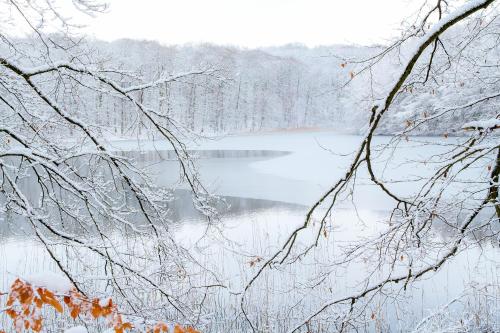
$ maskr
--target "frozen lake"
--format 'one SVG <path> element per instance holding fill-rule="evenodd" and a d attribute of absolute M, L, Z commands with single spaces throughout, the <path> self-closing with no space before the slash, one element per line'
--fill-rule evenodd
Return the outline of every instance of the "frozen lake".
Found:
<path fill-rule="evenodd" d="M 237 295 L 256 270 L 251 260 L 268 256 L 280 246 L 293 228 L 302 223 L 308 207 L 341 176 L 350 159 L 346 154 L 352 153 L 361 137 L 338 134 L 326 131 L 313 132 L 282 132 L 224 137 L 219 139 L 203 140 L 190 146 L 197 158 L 197 163 L 203 183 L 215 194 L 221 196 L 225 202 L 219 204 L 221 230 L 219 234 L 206 234 L 205 220 L 194 208 L 188 191 L 181 184 L 170 204 L 171 216 L 179 240 L 190 248 L 200 261 L 217 273 L 233 293 L 221 290 L 212 304 L 213 314 L 220 324 L 206 325 L 207 332 L 217 332 L 222 326 L 247 330 L 239 312 Z M 339 207 L 331 223 L 331 242 L 319 248 L 313 262 L 305 260 L 300 268 L 269 272 L 251 297 L 254 301 L 265 295 L 261 303 L 251 303 L 262 315 L 272 331 L 285 331 L 294 318 L 287 318 L 288 308 L 295 304 L 294 312 L 307 313 L 323 302 L 357 289 L 360 277 L 374 270 L 370 262 L 361 262 L 331 273 L 326 259 L 333 257 L 342 246 L 363 236 L 375 235 L 383 224 L 394 203 L 367 181 L 366 175 L 360 174 L 358 178 L 359 190 Z M 403 293 L 404 304 L 385 302 L 379 305 L 384 318 L 379 319 L 396 331 L 405 331 L 427 316 L 429 312 L 455 298 L 472 284 L 498 284 L 500 269 L 498 245 L 485 242 L 483 246 L 459 253 L 453 263 Z M 39 244 L 29 238 L 29 230 L 23 231 L 22 221 L 15 221 L 15 228 L 0 227 L 0 266 L 2 270 L 0 290 L 5 290 L 15 276 L 23 276 L 41 270 L 56 269 Z M 412 193 L 419 183 L 416 175 L 431 174 L 434 166 L 417 163 L 461 139 L 418 138 L 401 144 L 402 154 L 388 165 L 382 155 L 376 168 L 385 178 L 393 180 L 390 188 L 399 193 Z M 177 165 L 165 142 L 129 140 L 113 142 L 112 147 L 139 161 L 141 165 L 154 175 L 159 185 L 172 188 L 178 181 Z M 304 285 L 315 276 L 325 276 L 312 296 Z M 292 285 L 303 286 L 289 295 L 283 292 Z M 375 145 L 385 145 L 389 139 L 377 136 Z M 437 237 L 446 238 L 446 227 L 437 232 Z M 432 152 L 421 141 L 435 142 Z M 398 179 L 416 180 L 402 183 Z M 16 218 L 6 215 L 1 220 Z"/>

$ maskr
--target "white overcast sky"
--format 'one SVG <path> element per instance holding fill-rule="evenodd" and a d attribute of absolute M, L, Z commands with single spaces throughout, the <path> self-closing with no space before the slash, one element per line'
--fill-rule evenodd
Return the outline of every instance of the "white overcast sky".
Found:
<path fill-rule="evenodd" d="M 403 18 L 412 13 L 414 5 L 423 3 L 418 0 L 230 0 L 108 0 L 110 7 L 107 13 L 89 21 L 85 30 L 97 38 L 107 40 L 126 38 L 155 40 L 165 44 L 176 44 L 206 42 L 247 47 L 278 45 L 290 43 L 301 43 L 311 46 L 344 43 L 367 44 L 379 43 L 398 34 L 398 29 Z"/>

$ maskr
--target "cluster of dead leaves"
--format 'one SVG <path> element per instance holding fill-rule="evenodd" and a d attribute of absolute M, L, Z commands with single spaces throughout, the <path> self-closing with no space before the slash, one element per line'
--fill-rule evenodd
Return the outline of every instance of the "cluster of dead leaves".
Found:
<path fill-rule="evenodd" d="M 15 331 L 19 333 L 23 331 L 41 332 L 43 326 L 42 307 L 47 306 L 52 308 L 58 313 L 64 313 L 63 303 L 65 305 L 71 318 L 75 319 L 80 316 L 96 320 L 103 317 L 107 322 L 109 327 L 114 329 L 115 333 L 123 333 L 134 328 L 132 323 L 125 321 L 119 312 L 117 306 L 111 299 L 103 300 L 97 298 L 90 299 L 73 288 L 67 295 L 57 295 L 48 289 L 34 286 L 20 279 L 16 279 L 12 285 L 9 292 L 6 304 L 5 312 L 12 320 Z M 163 322 L 158 322 L 151 326 L 146 328 L 146 333 L 157 333 L 168 332 L 168 325 Z M 192 327 L 183 327 L 179 325 L 175 325 L 172 333 L 200 333 Z M 0 333 L 6 332 L 0 329 Z"/>
<path fill-rule="evenodd" d="M 6 305 L 7 309 L 5 311 L 8 316 L 12 319 L 16 332 L 30 329 L 37 333 L 41 330 L 43 321 L 40 310 L 45 303 L 55 308 L 57 312 L 62 312 L 62 307 L 55 297 L 53 293 L 42 288 L 37 288 L 36 293 L 32 286 L 18 279 L 16 279 L 11 288 Z"/>

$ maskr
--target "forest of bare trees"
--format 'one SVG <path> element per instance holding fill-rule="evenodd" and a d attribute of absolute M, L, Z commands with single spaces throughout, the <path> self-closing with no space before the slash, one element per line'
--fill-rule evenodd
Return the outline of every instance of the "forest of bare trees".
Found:
<path fill-rule="evenodd" d="M 63 311 L 56 298 L 61 297 L 71 311 L 77 300 L 94 304 L 94 308 L 81 306 L 82 315 L 69 316 L 91 332 L 109 328 L 117 332 L 167 329 L 159 320 L 205 331 L 294 332 L 322 332 L 391 331 L 390 317 L 406 317 L 405 303 L 416 291 L 469 250 L 489 255 L 497 268 L 500 231 L 499 180 L 500 175 L 499 112 L 500 25 L 496 0 L 451 1 L 445 0 L 423 1 L 418 13 L 404 19 L 400 36 L 384 46 L 338 46 L 310 48 L 299 45 L 253 49 L 209 45 L 163 46 L 155 42 L 127 40 L 104 42 L 78 35 L 78 27 L 61 14 L 56 0 L 0 0 L 2 20 L 0 29 L 0 230 L 28 237 L 38 246 L 34 261 L 44 256 L 70 287 L 50 292 L 48 279 L 15 280 L 10 291 L 0 289 L 0 298 L 9 295 L 5 307 L 0 307 L 0 329 L 10 324 L 16 332 L 41 330 L 42 305 L 51 305 L 57 313 Z M 260 246 L 259 251 L 238 247 L 237 242 L 224 236 L 227 230 L 216 207 L 225 202 L 204 183 L 190 145 L 204 136 L 307 128 L 326 129 L 352 134 L 357 140 L 345 155 L 321 146 L 323 150 L 345 159 L 336 166 L 310 156 L 297 169 L 302 176 L 320 162 L 328 172 L 341 168 L 340 177 L 331 183 L 327 177 L 314 185 L 324 191 L 302 216 L 299 224 L 289 224 L 276 235 L 268 224 L 262 238 L 247 236 Z M 500 285 L 496 283 L 475 284 L 431 314 L 407 321 L 401 331 L 431 331 L 496 332 L 500 327 L 499 309 Z M 162 186 L 141 162 L 140 154 L 115 148 L 116 141 L 134 138 L 141 142 L 162 142 L 174 167 L 160 171 L 175 173 L 189 194 L 189 202 L 202 217 L 195 229 L 202 232 L 199 239 L 179 240 L 170 205 L 177 197 L 176 188 Z M 384 197 L 392 209 L 377 211 L 378 221 L 362 221 L 357 196 L 368 186 L 368 201 Z M 88 15 L 105 15 L 106 6 L 95 0 L 72 0 L 72 10 Z M 53 313 L 43 312 L 48 333 L 69 326 Z M 337 236 L 338 228 L 356 226 L 360 227 L 349 240 Z M 222 253 L 241 257 L 229 270 L 225 265 L 232 259 L 216 264 Z M 6 31 L 21 24 L 29 33 L 23 37 L 9 35 Z M 350 219 L 339 223 L 338 214 L 345 214 L 345 204 L 351 204 Z M 417 156 L 409 152 L 413 143 L 427 154 Z M 463 304 L 457 318 L 450 309 L 455 303 Z M 277 149 L 283 155 L 296 153 L 291 146 Z M 113 315 L 113 324 L 92 320 Z M 411 171 L 390 173 L 402 165 Z"/>

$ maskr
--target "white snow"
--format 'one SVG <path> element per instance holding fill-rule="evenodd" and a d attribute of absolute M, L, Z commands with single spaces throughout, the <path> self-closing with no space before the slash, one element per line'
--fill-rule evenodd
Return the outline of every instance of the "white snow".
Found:
<path fill-rule="evenodd" d="M 111 299 L 110 297 L 107 297 L 100 299 L 99 304 L 101 307 L 106 307 L 109 303 Z"/>
<path fill-rule="evenodd" d="M 461 127 L 464 129 L 472 129 L 470 128 L 479 129 L 490 129 L 499 128 L 500 126 L 500 119 L 492 118 L 489 119 L 473 121 L 466 123 Z"/>
<path fill-rule="evenodd" d="M 482 6 L 488 2 L 488 0 L 469 0 L 469 1 L 445 17 L 433 26 L 426 34 L 431 35 L 438 31 L 445 25 L 449 22 L 454 20 L 469 11 L 475 8 Z"/>
<path fill-rule="evenodd" d="M 88 333 L 87 329 L 85 327 L 81 326 L 76 326 L 65 330 L 64 333 Z"/>
<path fill-rule="evenodd" d="M 450 22 L 458 18 L 473 9 L 484 5 L 489 0 L 470 0 L 460 7 L 440 20 L 435 24 L 426 32 L 424 36 L 420 37 L 414 46 L 414 52 L 410 53 L 410 57 L 413 57 L 422 46 L 435 34 L 441 30 Z"/>
<path fill-rule="evenodd" d="M 51 291 L 58 293 L 66 293 L 70 291 L 73 287 L 72 283 L 70 282 L 68 278 L 59 274 L 56 274 L 52 272 L 43 272 L 39 273 L 33 274 L 23 279 L 26 281 L 37 287 L 42 287 L 46 288 Z"/>

